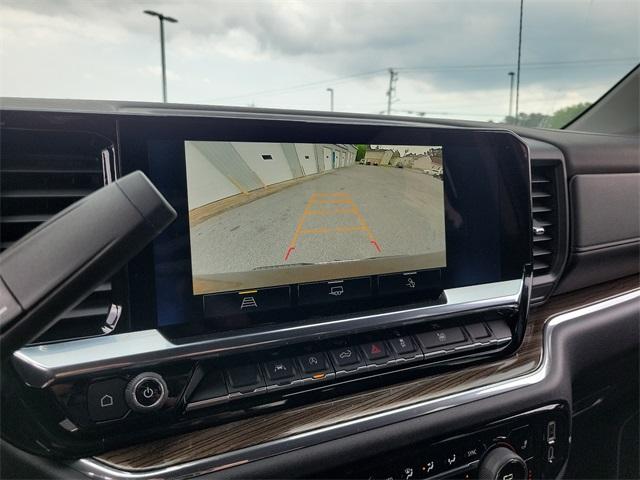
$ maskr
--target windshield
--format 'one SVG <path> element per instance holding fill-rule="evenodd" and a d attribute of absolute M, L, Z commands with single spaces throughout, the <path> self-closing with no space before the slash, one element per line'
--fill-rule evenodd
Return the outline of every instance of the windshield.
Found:
<path fill-rule="evenodd" d="M 640 61 L 640 2 L 603 0 L 567 1 L 372 1 L 220 1 L 148 2 L 81 0 L 52 1 L 4 0 L 0 4 L 0 92 L 1 96 L 123 100 L 168 102 L 385 114 L 514 123 L 552 128 L 562 127 L 608 90 Z M 164 83 L 161 45 L 164 49 L 166 75 Z"/>

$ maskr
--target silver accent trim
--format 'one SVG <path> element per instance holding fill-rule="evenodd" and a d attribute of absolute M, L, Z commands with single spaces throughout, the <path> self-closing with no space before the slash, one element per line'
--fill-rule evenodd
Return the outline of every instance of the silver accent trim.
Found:
<path fill-rule="evenodd" d="M 122 307 L 120 305 L 112 304 L 110 308 L 104 323 L 101 328 L 103 334 L 107 335 L 113 332 L 115 329 L 121 316 L 122 311 Z"/>
<path fill-rule="evenodd" d="M 351 434 L 380 427 L 494 396 L 542 382 L 550 373 L 552 360 L 551 345 L 554 330 L 563 323 L 633 300 L 640 298 L 640 290 L 633 291 L 603 300 L 596 303 L 557 315 L 547 322 L 544 332 L 542 361 L 535 371 L 515 378 L 498 382 L 492 385 L 480 387 L 396 409 L 299 434 L 286 438 L 223 454 L 217 456 L 158 469 L 145 471 L 124 471 L 109 466 L 93 458 L 86 458 L 70 462 L 69 466 L 93 478 L 106 480 L 121 479 L 146 480 L 168 478 L 180 480 L 210 473 L 282 453 L 347 436 Z"/>
<path fill-rule="evenodd" d="M 353 317 L 341 317 L 319 320 L 312 323 L 295 323 L 279 326 L 262 327 L 248 333 L 232 332 L 218 334 L 214 337 L 183 344 L 172 343 L 156 329 L 49 344 L 36 345 L 23 348 L 13 354 L 13 363 L 18 373 L 27 385 L 38 388 L 44 388 L 53 383 L 81 375 L 92 375 L 110 370 L 131 367 L 144 368 L 181 359 L 194 359 L 217 356 L 224 353 L 236 353 L 274 347 L 287 343 L 310 341 L 351 333 L 386 328 L 420 322 L 430 317 L 443 318 L 471 312 L 497 308 L 517 308 L 524 285 L 523 279 L 513 280 L 445 290 L 446 303 Z"/>

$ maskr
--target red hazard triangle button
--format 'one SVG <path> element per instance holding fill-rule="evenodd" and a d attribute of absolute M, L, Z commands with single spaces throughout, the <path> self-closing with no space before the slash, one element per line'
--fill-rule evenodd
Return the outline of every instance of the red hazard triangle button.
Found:
<path fill-rule="evenodd" d="M 363 349 L 365 353 L 368 360 L 379 360 L 388 357 L 387 351 L 383 342 L 374 342 L 363 345 Z"/>

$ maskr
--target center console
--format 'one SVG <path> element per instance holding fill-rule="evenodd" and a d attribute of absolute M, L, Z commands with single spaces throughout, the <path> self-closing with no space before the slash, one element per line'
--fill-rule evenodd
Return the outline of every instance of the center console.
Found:
<path fill-rule="evenodd" d="M 526 325 L 532 264 L 530 178 L 527 146 L 507 131 L 407 126 L 295 119 L 161 117 L 125 115 L 118 118 L 120 171 L 144 171 L 179 214 L 175 222 L 127 267 L 128 305 L 132 328 L 126 333 L 21 348 L 12 359 L 21 384 L 16 386 L 37 409 L 38 422 L 57 439 L 46 446 L 58 455 L 92 455 L 118 446 L 342 396 L 515 352 L 522 340 Z"/>
<path fill-rule="evenodd" d="M 534 410 L 525 412 L 446 438 L 416 445 L 410 450 L 391 452 L 382 459 L 375 459 L 342 468 L 338 471 L 323 474 L 323 478 L 362 478 L 399 479 L 403 480 L 420 479 L 472 478 L 504 480 L 557 478 L 569 453 L 570 435 L 570 417 L 565 404 L 551 404 Z"/>

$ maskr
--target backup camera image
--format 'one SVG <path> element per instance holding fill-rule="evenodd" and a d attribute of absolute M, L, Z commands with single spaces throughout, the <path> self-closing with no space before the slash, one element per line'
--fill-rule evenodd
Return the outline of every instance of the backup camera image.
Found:
<path fill-rule="evenodd" d="M 443 175 L 443 148 L 437 146 L 276 143 L 185 141 L 185 147 L 193 286 L 194 295 L 403 271 L 445 267 L 446 262 Z"/>

